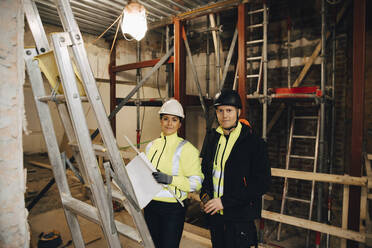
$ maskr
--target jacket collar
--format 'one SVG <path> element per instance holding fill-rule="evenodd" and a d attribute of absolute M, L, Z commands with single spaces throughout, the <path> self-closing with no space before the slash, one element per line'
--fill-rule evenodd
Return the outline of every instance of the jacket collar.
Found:
<path fill-rule="evenodd" d="M 176 132 L 173 134 L 167 136 L 166 137 L 162 131 L 161 133 L 161 137 L 163 140 L 165 136 L 166 138 L 166 140 L 169 141 L 175 141 L 179 138 L 177 132 Z"/>
<path fill-rule="evenodd" d="M 237 125 L 235 128 L 229 135 L 239 135 L 241 133 L 242 125 L 239 121 Z M 217 132 L 221 134 L 224 135 L 224 134 L 223 130 L 221 126 L 220 126 L 216 129 L 216 133 Z"/>

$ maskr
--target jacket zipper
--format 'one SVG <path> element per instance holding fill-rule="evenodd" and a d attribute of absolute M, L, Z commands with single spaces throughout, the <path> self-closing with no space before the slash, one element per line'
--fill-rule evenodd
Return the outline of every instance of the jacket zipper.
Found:
<path fill-rule="evenodd" d="M 214 162 L 217 166 L 217 161 L 216 160 L 219 150 L 221 144 L 218 144 L 218 145 L 214 158 Z"/>
<path fill-rule="evenodd" d="M 221 168 L 220 178 L 219 179 L 218 188 L 217 197 L 219 197 L 220 193 L 219 194 L 220 190 L 220 186 L 223 173 L 223 168 L 222 163 L 223 165 L 223 159 L 224 155 L 227 145 L 228 140 L 226 140 L 226 143 L 223 151 L 221 160 L 220 164 Z"/>
<path fill-rule="evenodd" d="M 162 151 L 158 159 L 156 169 L 158 168 L 159 164 L 159 162 L 163 153 L 167 142 L 166 137 L 165 135 L 164 138 L 165 141 L 164 146 L 163 145 Z"/>
<path fill-rule="evenodd" d="M 156 150 L 152 157 L 150 161 L 152 163 L 153 160 L 158 150 Z"/>

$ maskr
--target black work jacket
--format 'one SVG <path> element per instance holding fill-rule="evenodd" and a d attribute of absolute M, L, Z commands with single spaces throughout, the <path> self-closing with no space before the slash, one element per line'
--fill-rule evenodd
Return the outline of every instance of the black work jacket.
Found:
<path fill-rule="evenodd" d="M 266 142 L 252 133 L 250 127 L 242 123 L 242 127 L 240 135 L 235 143 L 225 164 L 224 175 L 224 190 L 221 199 L 224 208 L 223 213 L 225 220 L 230 221 L 247 221 L 256 219 L 261 217 L 261 197 L 268 191 L 271 184 L 271 172 L 268 159 Z M 201 197 L 206 193 L 213 199 L 213 162 L 217 147 L 218 142 L 221 134 L 214 129 L 206 133 L 201 154 L 202 160 L 202 171 L 205 177 L 202 186 L 201 193 Z"/>

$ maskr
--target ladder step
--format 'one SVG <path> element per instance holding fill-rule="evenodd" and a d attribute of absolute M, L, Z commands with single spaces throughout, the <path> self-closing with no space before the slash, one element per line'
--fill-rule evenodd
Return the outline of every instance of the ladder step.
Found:
<path fill-rule="evenodd" d="M 254 74 L 250 75 L 247 75 L 247 78 L 258 78 L 259 76 L 259 74 Z"/>
<path fill-rule="evenodd" d="M 247 41 L 246 44 L 248 45 L 252 44 L 263 43 L 264 40 L 262 39 L 258 40 Z"/>
<path fill-rule="evenodd" d="M 260 24 L 256 24 L 247 26 L 247 28 L 253 29 L 254 28 L 264 27 L 263 26 L 263 25 L 261 22 Z"/>
<path fill-rule="evenodd" d="M 318 119 L 318 116 L 295 116 L 294 119 Z"/>
<path fill-rule="evenodd" d="M 313 160 L 316 158 L 312 156 L 308 156 L 294 155 L 288 155 L 292 158 L 305 159 L 309 159 Z"/>
<path fill-rule="evenodd" d="M 310 203 L 310 200 L 308 200 L 292 197 L 288 197 L 287 195 L 286 199 L 289 200 L 301 202 L 306 203 Z"/>
<path fill-rule="evenodd" d="M 260 56 L 256 56 L 258 57 L 250 57 L 245 60 L 249 61 L 260 60 L 263 58 Z"/>
<path fill-rule="evenodd" d="M 298 135 L 294 135 L 291 137 L 301 139 L 316 139 L 316 136 L 312 136 Z"/>
<path fill-rule="evenodd" d="M 62 95 L 58 94 L 60 95 L 50 96 L 42 96 L 37 98 L 37 100 L 38 100 L 42 102 L 55 101 L 59 102 L 63 102 L 67 101 L 65 99 L 65 95 Z M 86 102 L 88 101 L 88 98 L 85 96 L 80 96 L 81 101 Z"/>
<path fill-rule="evenodd" d="M 65 208 L 99 225 L 100 225 L 100 221 L 98 215 L 98 210 L 94 207 L 82 201 L 76 199 L 72 197 L 65 194 L 61 194 L 62 203 Z M 122 223 L 118 221 L 114 221 L 118 232 L 124 236 L 125 236 L 139 243 L 142 242 L 142 241 L 135 228 L 132 227 Z"/>
<path fill-rule="evenodd" d="M 263 12 L 264 10 L 264 8 L 260 9 L 254 10 L 252 11 L 250 11 L 246 14 L 250 15 Z"/>

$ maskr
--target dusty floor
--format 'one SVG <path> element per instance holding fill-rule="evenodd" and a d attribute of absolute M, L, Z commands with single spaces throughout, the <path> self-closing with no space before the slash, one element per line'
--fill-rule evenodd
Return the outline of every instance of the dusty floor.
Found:
<path fill-rule="evenodd" d="M 30 210 L 29 218 L 32 239 L 31 241 L 32 247 L 37 247 L 38 235 L 42 232 L 46 232 L 56 230 L 60 232 L 63 240 L 63 244 L 66 244 L 71 238 L 65 219 L 56 185 L 54 184 L 47 192 L 43 198 Z M 36 161 L 49 164 L 47 155 L 38 154 L 36 155 L 27 155 L 24 160 L 27 171 L 27 181 L 26 206 L 34 199 L 38 192 L 53 178 L 52 171 L 46 168 L 42 168 L 31 164 L 30 161 Z M 275 247 L 298 248 L 305 247 L 306 232 L 284 225 L 282 229 L 282 238 L 280 242 L 276 241 L 276 230 L 277 224 L 266 220 L 264 232 L 264 240 L 266 244 L 259 247 Z M 197 237 L 192 239 L 188 238 L 194 234 L 204 238 L 210 239 L 210 235 L 206 228 L 205 221 L 200 213 L 199 204 L 195 202 L 189 206 L 186 219 L 185 228 L 185 232 L 189 234 L 183 236 L 180 247 L 185 248 L 194 248 L 211 247 L 211 245 L 207 245 L 196 241 Z M 106 247 L 106 243 L 99 226 L 83 218 L 78 218 L 80 223 L 86 247 Z M 79 181 L 69 176 L 68 180 L 72 196 L 81 200 L 89 201 L 84 189 Z M 129 225 L 133 225 L 131 218 L 125 210 L 115 213 L 115 218 Z M 123 247 L 127 247 L 136 248 L 141 246 L 135 242 L 120 236 Z M 73 248 L 73 245 L 68 246 Z"/>

